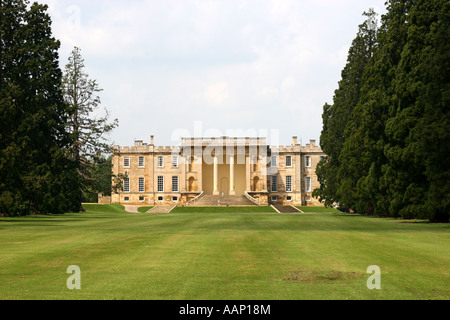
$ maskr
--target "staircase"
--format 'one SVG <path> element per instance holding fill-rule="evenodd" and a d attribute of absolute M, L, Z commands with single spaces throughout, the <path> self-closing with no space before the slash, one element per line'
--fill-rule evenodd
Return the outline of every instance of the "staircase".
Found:
<path fill-rule="evenodd" d="M 169 213 L 177 206 L 155 206 L 155 207 L 146 212 L 147 213 Z"/>
<path fill-rule="evenodd" d="M 274 205 L 272 206 L 280 213 L 298 213 L 296 214 L 303 213 L 300 210 L 292 206 Z"/>
<path fill-rule="evenodd" d="M 209 195 L 205 195 L 195 202 L 192 206 L 206 207 L 219 206 L 256 206 L 255 204 L 244 196 L 219 196 Z"/>

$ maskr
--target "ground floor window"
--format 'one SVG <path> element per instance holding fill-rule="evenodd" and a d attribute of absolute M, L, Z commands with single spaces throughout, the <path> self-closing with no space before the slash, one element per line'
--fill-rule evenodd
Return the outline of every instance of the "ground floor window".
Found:
<path fill-rule="evenodd" d="M 157 185 L 158 192 L 164 192 L 164 177 L 162 176 L 158 176 Z"/>
<path fill-rule="evenodd" d="M 179 177 L 177 176 L 173 176 L 172 179 L 172 192 L 179 192 Z"/>
<path fill-rule="evenodd" d="M 142 202 L 146 201 L 145 200 L 145 198 L 143 197 L 139 197 L 139 201 Z"/>
<path fill-rule="evenodd" d="M 164 200 L 162 196 L 159 196 L 158 199 L 159 202 L 163 202 Z"/>
<path fill-rule="evenodd" d="M 278 197 L 276 196 L 272 196 L 271 199 L 272 202 L 274 202 L 278 201 Z"/>
<path fill-rule="evenodd" d="M 286 192 L 292 192 L 292 176 L 286 176 Z"/>
<path fill-rule="evenodd" d="M 123 182 L 123 191 L 126 192 L 130 192 L 130 182 L 129 178 L 125 178 Z"/>

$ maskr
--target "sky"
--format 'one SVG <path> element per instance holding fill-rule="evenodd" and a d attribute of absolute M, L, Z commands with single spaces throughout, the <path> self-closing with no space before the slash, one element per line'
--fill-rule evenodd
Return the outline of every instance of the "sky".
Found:
<path fill-rule="evenodd" d="M 38 0 L 48 5 L 54 37 L 61 41 L 60 64 L 63 71 L 74 46 L 80 48 L 89 77 L 98 81 L 100 89 L 101 107 L 109 111 L 111 119 L 119 119 L 119 126 L 108 136 L 113 145 L 131 146 L 136 139 L 150 142 L 150 136 L 155 135 L 155 144 L 161 146 L 179 145 L 181 137 L 214 137 L 219 136 L 266 137 L 270 145 L 290 145 L 294 135 L 304 144 L 312 140 L 319 142 L 322 129 L 322 111 L 325 103 L 331 103 L 347 59 L 348 51 L 360 25 L 364 21 L 363 12 L 373 7 L 380 15 L 385 13 L 385 0 L 138 0 Z"/>

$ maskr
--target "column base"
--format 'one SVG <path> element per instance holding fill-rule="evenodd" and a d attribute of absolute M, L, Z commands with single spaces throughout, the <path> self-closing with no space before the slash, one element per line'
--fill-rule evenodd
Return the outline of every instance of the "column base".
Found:
<path fill-rule="evenodd" d="M 214 190 L 213 195 L 217 196 L 220 195 L 220 191 L 215 191 Z"/>
<path fill-rule="evenodd" d="M 236 191 L 232 190 L 229 192 L 230 197 L 231 196 L 235 196 L 236 195 Z"/>

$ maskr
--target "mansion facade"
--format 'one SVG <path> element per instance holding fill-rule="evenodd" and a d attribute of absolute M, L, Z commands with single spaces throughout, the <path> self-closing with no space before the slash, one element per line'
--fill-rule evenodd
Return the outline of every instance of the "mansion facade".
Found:
<path fill-rule="evenodd" d="M 268 146 L 265 138 L 234 138 L 230 137 L 210 138 L 181 138 L 181 146 L 164 147 L 155 146 L 153 135 L 149 144 L 137 139 L 132 147 L 114 146 L 112 160 L 114 175 L 124 175 L 121 191 L 112 194 L 111 203 L 147 206 L 189 205 L 205 195 L 245 197 L 257 205 L 278 204 L 300 206 L 323 206 L 320 202 L 312 196 L 313 189 L 320 187 L 315 170 L 316 166 L 325 155 L 313 139 L 305 147 L 298 143 L 298 139 L 294 136 L 291 146 Z"/>

